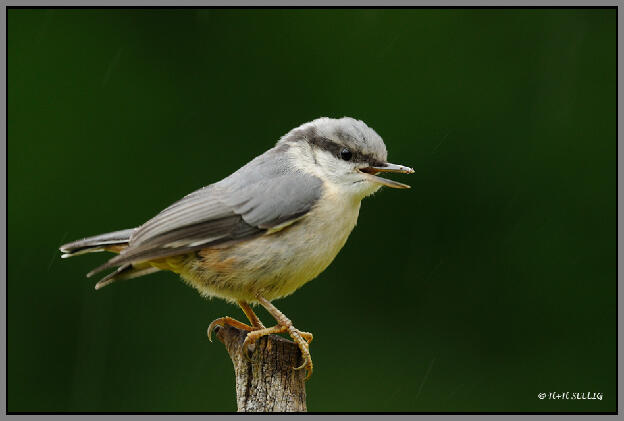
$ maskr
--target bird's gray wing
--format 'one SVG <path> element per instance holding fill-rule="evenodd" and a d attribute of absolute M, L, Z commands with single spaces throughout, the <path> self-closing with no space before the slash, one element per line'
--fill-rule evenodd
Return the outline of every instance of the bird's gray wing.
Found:
<path fill-rule="evenodd" d="M 241 241 L 265 234 L 267 230 L 294 220 L 308 213 L 318 201 L 322 193 L 322 183 L 320 179 L 312 175 L 295 171 L 287 162 L 283 151 L 273 148 L 253 160 L 233 174 L 219 182 L 193 192 L 167 208 L 138 228 L 133 234 L 126 249 L 103 265 L 90 272 L 89 276 L 106 268 L 180 254 L 223 243 Z"/>

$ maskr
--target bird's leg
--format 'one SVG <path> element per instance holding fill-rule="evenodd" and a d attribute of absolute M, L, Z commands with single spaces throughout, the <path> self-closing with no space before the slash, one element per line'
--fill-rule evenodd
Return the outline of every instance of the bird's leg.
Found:
<path fill-rule="evenodd" d="M 304 362 L 300 367 L 294 369 L 300 369 L 305 368 L 307 372 L 306 380 L 311 376 L 313 369 L 313 365 L 309 351 L 309 344 L 314 336 L 310 333 L 300 331 L 293 326 L 292 321 L 288 318 L 265 298 L 257 296 L 259 303 L 274 317 L 278 324 L 272 327 L 253 331 L 247 334 L 242 349 L 244 354 L 247 355 L 247 347 L 263 336 L 275 333 L 279 333 L 288 332 L 289 335 L 300 348 Z"/>
<path fill-rule="evenodd" d="M 217 326 L 222 326 L 229 325 L 243 330 L 250 331 L 265 329 L 264 325 L 262 323 L 247 302 L 243 301 L 238 301 L 239 305 L 251 323 L 252 327 L 246 324 L 227 316 L 216 319 L 209 325 L 207 332 L 209 340 L 212 341 L 211 337 L 213 329 Z"/>
<path fill-rule="evenodd" d="M 264 329 L 265 327 L 254 312 L 251 307 L 247 302 L 243 301 L 238 301 L 238 303 L 241 308 L 250 322 L 252 323 L 252 326 L 258 329 Z"/>

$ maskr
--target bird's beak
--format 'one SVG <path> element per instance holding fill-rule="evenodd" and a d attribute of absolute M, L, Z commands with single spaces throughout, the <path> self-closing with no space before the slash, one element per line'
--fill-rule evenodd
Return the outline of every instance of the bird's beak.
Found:
<path fill-rule="evenodd" d="M 400 189 L 410 188 L 410 186 L 402 183 L 376 176 L 376 174 L 381 172 L 400 173 L 412 174 L 415 171 L 409 167 L 388 163 L 362 168 L 358 170 L 365 174 L 370 181 L 384 185 L 393 188 L 402 188 Z"/>

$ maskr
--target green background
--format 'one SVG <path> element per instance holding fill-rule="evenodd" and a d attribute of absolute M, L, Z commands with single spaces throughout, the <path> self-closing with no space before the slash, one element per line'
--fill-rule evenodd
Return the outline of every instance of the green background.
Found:
<path fill-rule="evenodd" d="M 415 175 L 392 177 L 413 186 L 408 192 L 386 189 L 364 201 L 357 226 L 341 253 L 324 273 L 291 296 L 275 303 L 301 329 L 313 332 L 314 375 L 307 385 L 309 411 L 615 411 L 616 375 L 616 10 L 422 10 L 14 10 L 8 12 L 8 411 L 230 411 L 235 409 L 233 367 L 221 343 L 209 343 L 205 332 L 210 320 L 223 315 L 244 318 L 241 310 L 218 299 L 205 300 L 170 273 L 160 273 L 95 291 L 84 275 L 107 258 L 102 253 L 61 261 L 57 245 L 89 235 L 137 226 L 183 195 L 222 178 L 271 146 L 290 129 L 319 116 L 351 116 L 365 121 L 385 139 L 391 161 L 415 167 Z M 603 400 L 538 400 L 538 392 L 603 392 Z"/>

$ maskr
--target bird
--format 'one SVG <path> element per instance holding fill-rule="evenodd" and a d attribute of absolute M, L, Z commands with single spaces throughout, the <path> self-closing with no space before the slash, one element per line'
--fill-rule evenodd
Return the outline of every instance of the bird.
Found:
<path fill-rule="evenodd" d="M 102 251 L 112 252 L 117 254 L 88 273 L 87 278 L 106 269 L 116 268 L 96 283 L 96 290 L 120 280 L 130 279 L 160 271 L 173 271 L 204 297 L 217 297 L 240 306 L 250 324 L 244 323 L 228 316 L 217 318 L 208 327 L 208 338 L 216 327 L 228 325 L 248 331 L 242 349 L 247 359 L 249 347 L 264 335 L 287 333 L 300 348 L 303 364 L 293 369 L 306 369 L 306 381 L 314 371 L 309 345 L 313 338 L 311 333 L 300 330 L 271 302 L 291 294 L 325 270 L 343 247 L 357 222 L 362 199 L 376 192 L 383 186 L 400 189 L 410 188 L 406 184 L 380 177 L 380 173 L 415 173 L 412 168 L 388 162 L 385 143 L 379 135 L 362 121 L 349 117 L 337 118 L 321 117 L 294 128 L 280 138 L 275 145 L 223 179 L 186 195 L 138 227 L 84 238 L 61 246 L 62 258 Z M 262 305 L 276 321 L 275 326 L 265 327 L 253 310 L 251 305 Z"/>

